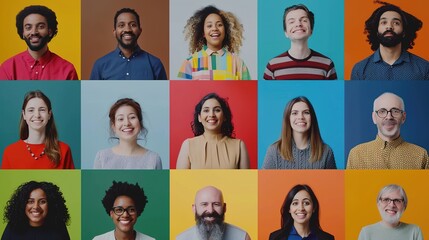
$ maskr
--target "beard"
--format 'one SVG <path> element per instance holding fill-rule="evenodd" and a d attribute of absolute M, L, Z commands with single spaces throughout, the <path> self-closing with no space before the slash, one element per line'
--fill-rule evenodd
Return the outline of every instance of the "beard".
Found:
<path fill-rule="evenodd" d="M 382 210 L 379 210 L 381 216 L 383 220 L 384 221 L 392 225 L 394 225 L 398 224 L 403 213 L 403 211 L 397 211 L 397 213 L 393 216 L 388 215 L 384 210 L 385 209 L 380 209 Z"/>
<path fill-rule="evenodd" d="M 211 212 L 213 213 L 204 213 L 200 215 L 199 216 L 196 212 L 195 214 L 195 218 L 198 232 L 201 238 L 201 240 L 222 240 L 225 228 L 224 219 L 224 214 L 219 215 L 216 211 Z M 212 217 L 215 219 L 212 221 L 206 221 L 204 218 L 206 217 Z"/>
<path fill-rule="evenodd" d="M 132 32 L 124 32 L 117 36 L 117 40 L 119 44 L 122 48 L 131 50 L 134 49 L 137 44 L 137 36 Z M 125 43 L 122 39 L 122 38 L 124 34 L 128 34 L 132 36 L 132 39 L 130 43 Z"/>
<path fill-rule="evenodd" d="M 27 45 L 30 49 L 30 50 L 34 51 L 38 51 L 45 47 L 50 40 L 50 36 L 48 35 L 42 37 L 38 34 L 34 35 L 40 38 L 40 41 L 38 45 L 33 45 L 30 41 L 30 39 L 25 37 L 24 39 Z"/>
<path fill-rule="evenodd" d="M 393 47 L 398 45 L 403 39 L 403 33 L 399 34 L 396 34 L 394 31 L 390 30 L 386 30 L 386 31 L 382 33 L 382 34 L 378 32 L 377 35 L 378 41 L 379 39 L 380 44 L 386 47 Z M 388 33 L 392 34 L 392 36 L 387 36 L 389 37 L 384 36 Z"/>

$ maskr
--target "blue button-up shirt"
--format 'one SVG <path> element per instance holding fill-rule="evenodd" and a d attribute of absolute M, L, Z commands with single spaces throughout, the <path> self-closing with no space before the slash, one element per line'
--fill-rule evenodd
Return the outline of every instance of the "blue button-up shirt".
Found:
<path fill-rule="evenodd" d="M 380 49 L 378 49 L 372 55 L 356 64 L 355 65 L 352 70 L 351 80 L 429 80 L 429 62 L 426 60 L 406 51 L 402 51 L 400 57 L 391 65 L 383 61 L 380 54 Z"/>
<path fill-rule="evenodd" d="M 315 234 L 311 233 L 306 237 L 304 237 L 304 238 L 299 235 L 294 226 L 292 226 L 292 228 L 287 240 L 318 240 L 317 236 Z"/>
<path fill-rule="evenodd" d="M 162 62 L 156 57 L 141 49 L 137 46 L 132 56 L 128 58 L 123 55 L 119 48 L 118 48 L 97 60 L 93 67 L 90 78 L 92 80 L 166 80 L 167 76 Z"/>

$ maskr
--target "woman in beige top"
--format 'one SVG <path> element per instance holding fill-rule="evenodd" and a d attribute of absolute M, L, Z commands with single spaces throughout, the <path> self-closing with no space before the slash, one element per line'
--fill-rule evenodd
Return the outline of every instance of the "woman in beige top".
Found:
<path fill-rule="evenodd" d="M 194 115 L 194 119 L 191 125 L 195 137 L 187 139 L 182 144 L 178 157 L 176 167 L 178 169 L 245 169 L 249 168 L 249 159 L 247 150 L 243 141 L 234 138 L 234 128 L 232 122 L 232 114 L 230 108 L 226 99 L 220 97 L 215 93 L 209 93 L 201 99 L 195 107 Z"/>

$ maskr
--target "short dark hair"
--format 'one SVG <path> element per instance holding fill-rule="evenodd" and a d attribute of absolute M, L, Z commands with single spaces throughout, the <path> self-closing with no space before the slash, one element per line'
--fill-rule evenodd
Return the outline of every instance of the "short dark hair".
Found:
<path fill-rule="evenodd" d="M 291 11 L 300 9 L 305 11 L 306 12 L 308 17 L 310 21 L 310 25 L 312 32 L 313 30 L 315 21 L 314 17 L 314 13 L 309 10 L 304 4 L 296 4 L 298 5 L 293 5 L 288 7 L 284 10 L 283 21 L 283 28 L 286 33 L 286 18 L 287 14 Z"/>
<path fill-rule="evenodd" d="M 234 131 L 234 127 L 232 121 L 232 115 L 231 110 L 228 103 L 228 100 L 219 96 L 218 94 L 214 93 L 209 93 L 202 98 L 195 107 L 194 114 L 194 118 L 192 122 L 191 123 L 191 127 L 195 137 L 203 134 L 205 130 L 204 131 L 204 126 L 199 122 L 198 118 L 201 112 L 203 104 L 208 100 L 211 99 L 215 99 L 219 102 L 225 119 L 221 127 L 221 132 L 223 136 L 227 136 L 233 138 L 235 134 Z"/>
<path fill-rule="evenodd" d="M 32 5 L 25 8 L 18 13 L 16 17 L 16 22 L 17 32 L 21 39 L 23 39 L 23 24 L 24 20 L 28 15 L 33 14 L 39 14 L 46 18 L 47 23 L 48 25 L 48 30 L 49 28 L 52 32 L 52 36 L 49 37 L 49 42 L 58 32 L 58 27 L 57 29 L 58 24 L 55 12 L 45 6 L 39 5 Z"/>
<path fill-rule="evenodd" d="M 112 185 L 106 192 L 106 194 L 102 200 L 102 203 L 105 209 L 106 213 L 110 216 L 110 212 L 117 197 L 122 196 L 127 196 L 133 199 L 137 212 L 137 216 L 140 216 L 142 212 L 143 212 L 147 202 L 147 197 L 144 192 L 143 188 L 140 187 L 138 183 L 134 184 L 130 184 L 127 182 L 119 182 L 113 181 Z"/>
<path fill-rule="evenodd" d="M 141 27 L 140 22 L 140 18 L 138 14 L 134 9 L 128 8 L 123 8 L 119 10 L 118 10 L 115 15 L 114 18 L 114 29 L 116 29 L 117 19 L 120 14 L 125 13 L 130 13 L 134 15 L 135 17 L 139 28 Z"/>
<path fill-rule="evenodd" d="M 377 50 L 379 48 L 380 42 L 378 38 L 378 31 L 379 21 L 382 14 L 388 11 L 392 11 L 397 12 L 401 16 L 403 24 L 403 30 L 404 36 L 401 42 L 401 46 L 403 50 L 412 49 L 415 44 L 414 41 L 417 36 L 416 32 L 421 29 L 423 24 L 421 20 L 410 14 L 404 11 L 397 6 L 389 3 L 378 1 L 374 2 L 384 5 L 375 10 L 372 14 L 365 22 L 365 28 L 364 32 L 367 36 L 367 40 L 370 44 L 373 51 Z"/>
<path fill-rule="evenodd" d="M 67 208 L 65 204 L 66 202 L 58 186 L 50 182 L 45 182 L 29 181 L 19 186 L 14 192 L 12 196 L 6 205 L 4 215 L 4 220 L 8 222 L 11 227 L 17 230 L 23 229 L 29 226 L 29 221 L 25 211 L 26 205 L 32 191 L 38 189 L 42 189 L 46 196 L 48 204 L 48 213 L 44 222 L 44 226 L 51 227 L 60 226 L 68 223 L 70 219 L 70 216 Z"/>

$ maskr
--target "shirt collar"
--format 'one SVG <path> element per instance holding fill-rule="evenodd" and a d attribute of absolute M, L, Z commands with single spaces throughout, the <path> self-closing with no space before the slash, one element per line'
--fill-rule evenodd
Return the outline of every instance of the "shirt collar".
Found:
<path fill-rule="evenodd" d="M 293 225 L 290 233 L 290 235 L 296 235 L 300 237 L 301 237 L 298 233 L 294 226 Z M 307 239 L 312 239 L 313 234 L 314 235 L 311 231 L 310 234 L 306 237 L 304 238 Z"/>
<path fill-rule="evenodd" d="M 404 142 L 404 141 L 401 136 L 400 136 L 394 140 L 389 142 L 387 141 L 382 140 L 377 133 L 376 139 L 375 141 L 379 149 L 386 149 L 388 147 L 396 148 L 398 146 L 402 143 Z"/>
<path fill-rule="evenodd" d="M 209 56 L 210 56 L 215 53 L 221 56 L 223 56 L 225 54 L 226 50 L 223 48 L 217 51 L 214 51 L 208 48 L 207 45 L 204 45 L 203 48 Z"/>
<path fill-rule="evenodd" d="M 43 66 L 47 64 L 52 58 L 53 54 L 48 48 L 47 51 L 38 59 L 37 60 L 33 58 L 30 54 L 28 50 L 24 52 L 26 52 L 26 54 L 24 56 L 25 61 L 29 64 L 32 69 L 37 62 L 41 65 Z"/>
<path fill-rule="evenodd" d="M 403 62 L 410 62 L 410 53 L 408 51 L 404 50 L 401 53 L 400 57 L 397 59 L 393 65 L 399 64 Z M 378 48 L 374 54 L 373 62 L 378 62 L 383 61 L 381 57 L 380 50 L 380 48 Z"/>
<path fill-rule="evenodd" d="M 131 58 L 138 56 L 143 50 L 138 46 L 140 45 L 137 45 L 134 50 L 132 56 L 129 58 Z M 117 47 L 115 51 L 121 58 L 124 57 L 122 52 L 121 51 L 119 47 Z"/>

